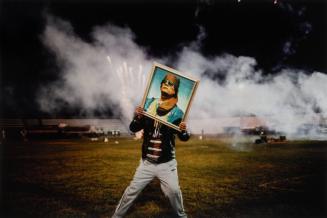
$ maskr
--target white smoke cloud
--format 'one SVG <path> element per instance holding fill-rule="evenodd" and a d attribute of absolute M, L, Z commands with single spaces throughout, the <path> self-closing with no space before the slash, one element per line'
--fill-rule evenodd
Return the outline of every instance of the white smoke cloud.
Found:
<path fill-rule="evenodd" d="M 275 76 L 264 77 L 261 71 L 255 70 L 256 60 L 250 57 L 237 57 L 230 55 L 226 55 L 209 59 L 200 54 L 199 52 L 185 48 L 181 53 L 177 68 L 194 73 L 196 76 L 201 77 L 201 82 L 192 110 L 195 111 L 193 115 L 196 119 L 208 119 L 212 118 L 246 114 L 253 114 L 259 117 L 264 117 L 269 127 L 294 135 L 302 124 L 312 124 L 319 125 L 318 117 L 315 109 L 319 108 L 320 112 L 319 116 L 326 117 L 327 113 L 326 106 L 327 86 L 324 85 L 327 79 L 327 75 L 317 72 L 307 75 L 302 70 L 285 69 Z M 208 78 L 203 76 L 206 71 L 213 72 L 226 72 L 226 79 L 222 85 Z"/>
<path fill-rule="evenodd" d="M 317 109 L 322 117 L 327 117 L 327 75 L 316 71 L 310 74 L 301 70 L 291 69 L 285 69 L 274 76 L 264 76 L 261 70 L 256 69 L 256 60 L 251 57 L 237 57 L 229 54 L 213 57 L 207 57 L 200 53 L 201 42 L 204 38 L 204 31 L 200 28 L 201 36 L 177 53 L 177 58 L 173 67 L 201 81 L 190 111 L 189 120 L 196 119 L 208 120 L 221 117 L 229 117 L 242 114 L 251 114 L 265 118 L 269 127 L 293 135 L 301 125 L 309 123 L 320 124 L 317 120 Z M 61 70 L 61 79 L 45 86 L 40 91 L 39 103 L 42 109 L 49 112 L 68 106 L 83 108 L 87 112 L 91 113 L 95 110 L 105 110 L 109 108 L 127 120 L 131 118 L 135 106 L 140 104 L 145 88 L 146 79 L 153 61 L 155 60 L 164 64 L 170 57 L 155 58 L 148 55 L 145 49 L 135 43 L 133 33 L 130 29 L 109 25 L 96 27 L 92 33 L 92 42 L 85 42 L 75 34 L 70 24 L 57 18 L 49 17 L 47 25 L 42 37 L 44 43 L 55 55 Z M 217 75 L 225 79 L 213 79 Z M 210 129 L 210 122 L 207 123 L 205 127 Z"/>
<path fill-rule="evenodd" d="M 140 102 L 141 93 L 144 89 L 146 71 L 147 73 L 150 69 L 152 60 L 148 60 L 144 51 L 133 41 L 134 37 L 133 33 L 127 28 L 121 28 L 110 24 L 104 27 L 96 27 L 92 33 L 92 43 L 88 43 L 84 41 L 75 34 L 72 27 L 69 23 L 57 18 L 49 16 L 47 25 L 42 37 L 44 43 L 55 55 L 61 70 L 60 74 L 61 76 L 60 80 L 41 88 L 39 102 L 42 110 L 49 112 L 62 109 L 64 106 L 83 108 L 85 113 L 90 114 L 95 110 L 105 111 L 109 107 L 118 115 L 123 115 L 123 118 L 129 118 L 132 116 L 134 105 Z"/>

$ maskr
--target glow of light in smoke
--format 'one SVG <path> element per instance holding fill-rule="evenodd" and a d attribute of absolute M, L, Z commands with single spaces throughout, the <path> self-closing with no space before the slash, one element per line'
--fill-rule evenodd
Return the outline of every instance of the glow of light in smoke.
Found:
<path fill-rule="evenodd" d="M 142 71 L 143 68 L 141 64 L 140 64 L 138 68 L 140 70 L 136 71 L 134 71 L 133 67 L 130 67 L 127 62 L 124 61 L 122 65 L 123 66 L 120 66 L 115 70 L 114 71 L 119 79 L 120 84 L 121 88 L 121 106 L 126 114 L 130 114 L 130 111 L 134 111 L 133 110 L 135 106 L 132 101 L 130 97 L 134 95 L 136 91 L 130 88 L 133 87 L 137 88 L 137 90 L 143 90 L 145 86 L 145 75 Z M 112 66 L 112 62 L 110 56 L 108 55 L 107 57 L 110 67 Z M 126 118 L 131 119 L 131 116 L 126 116 Z"/>
<path fill-rule="evenodd" d="M 112 65 L 112 62 L 110 56 L 107 56 L 107 59 L 110 65 Z"/>
<path fill-rule="evenodd" d="M 317 115 L 316 111 L 318 107 L 321 117 L 327 117 L 327 75 L 319 72 L 307 72 L 296 69 L 284 69 L 274 76 L 264 76 L 262 71 L 256 69 L 257 63 L 255 58 L 225 54 L 220 56 L 206 57 L 200 51 L 202 37 L 198 37 L 195 41 L 176 52 L 178 57 L 171 66 L 201 81 L 193 102 L 189 115 L 189 120 L 198 120 L 209 121 L 204 124 L 198 122 L 190 126 L 191 130 L 205 129 L 205 132 L 217 132 L 218 128 L 229 122 L 224 118 L 242 115 L 252 114 L 265 119 L 268 127 L 291 134 L 295 134 L 297 129 L 303 124 L 312 123 Z M 134 112 L 134 107 L 140 103 L 145 90 L 145 79 L 150 71 L 153 59 L 165 65 L 165 60 L 172 60 L 168 57 L 158 58 L 149 56 L 142 47 L 134 43 L 134 36 L 130 29 L 109 25 L 96 27 L 92 33 L 93 40 L 90 44 L 75 35 L 70 24 L 59 19 L 50 17 L 43 35 L 43 42 L 54 54 L 60 67 L 60 80 L 48 84 L 40 89 L 39 102 L 42 109 L 49 112 L 69 106 L 78 107 L 90 112 L 100 109 L 110 109 L 120 115 L 128 122 Z M 218 81 L 212 78 L 219 74 L 225 76 L 224 80 Z"/>

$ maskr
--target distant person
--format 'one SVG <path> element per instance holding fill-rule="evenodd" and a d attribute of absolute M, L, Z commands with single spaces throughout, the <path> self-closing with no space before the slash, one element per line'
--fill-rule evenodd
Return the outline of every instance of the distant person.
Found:
<path fill-rule="evenodd" d="M 163 120 L 178 126 L 182 119 L 184 114 L 182 110 L 177 106 L 178 98 L 178 93 L 180 81 L 174 74 L 168 73 L 161 82 L 160 89 L 161 93 L 160 98 L 147 98 L 144 106 L 144 110 L 150 114 L 158 117 Z"/>
<path fill-rule="evenodd" d="M 27 136 L 27 131 L 25 128 L 21 130 L 20 133 L 22 137 L 23 141 L 28 141 Z"/>
<path fill-rule="evenodd" d="M 0 144 L 1 144 L 5 141 L 6 135 L 5 131 L 3 128 L 1 131 L 1 137 Z"/>
<path fill-rule="evenodd" d="M 135 111 L 135 115 L 130 125 L 130 130 L 133 132 L 137 132 L 144 129 L 142 149 L 142 157 L 139 165 L 130 184 L 126 189 L 117 206 L 114 214 L 111 218 L 118 218 L 123 217 L 132 205 L 134 201 L 147 184 L 151 182 L 156 177 L 159 179 L 162 191 L 168 197 L 174 211 L 178 217 L 187 217 L 183 205 L 183 201 L 178 179 L 177 166 L 177 162 L 175 158 L 175 134 L 183 141 L 187 141 L 190 136 L 186 129 L 186 123 L 180 120 L 175 123 L 179 126 L 180 132 L 174 129 L 160 123 L 153 119 L 143 116 L 143 108 L 137 107 Z"/>
<path fill-rule="evenodd" d="M 1 132 L 2 140 L 4 141 L 6 138 L 6 131 L 3 129 Z"/>

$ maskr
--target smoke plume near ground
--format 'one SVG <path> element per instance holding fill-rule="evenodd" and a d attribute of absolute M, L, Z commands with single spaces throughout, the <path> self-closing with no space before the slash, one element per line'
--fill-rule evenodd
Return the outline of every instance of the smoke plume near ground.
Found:
<path fill-rule="evenodd" d="M 214 57 L 207 57 L 201 54 L 201 41 L 205 37 L 199 37 L 193 42 L 176 52 L 178 58 L 172 63 L 166 63 L 172 57 L 151 57 L 144 48 L 136 44 L 133 32 L 128 28 L 119 27 L 111 24 L 95 27 L 91 34 L 91 42 L 87 42 L 74 33 L 73 28 L 68 22 L 48 15 L 46 27 L 42 35 L 43 44 L 54 53 L 59 69 L 59 79 L 40 88 L 38 102 L 43 111 L 51 113 L 69 107 L 80 108 L 86 114 L 91 114 L 96 110 L 105 112 L 108 108 L 127 122 L 132 116 L 135 105 L 140 104 L 144 93 L 148 74 L 154 61 L 171 66 L 190 76 L 201 81 L 190 110 L 189 119 L 199 119 L 206 120 L 250 114 L 265 118 L 267 126 L 294 136 L 298 128 L 304 124 L 313 124 L 317 127 L 321 124 L 322 117 L 327 117 L 327 75 L 320 72 L 307 72 L 297 69 L 282 69 L 278 74 L 267 76 L 260 70 L 256 69 L 257 63 L 253 57 L 237 57 L 230 54 L 226 54 Z M 208 124 L 208 130 L 215 131 L 217 123 Z M 198 35 L 203 36 L 203 28 Z"/>

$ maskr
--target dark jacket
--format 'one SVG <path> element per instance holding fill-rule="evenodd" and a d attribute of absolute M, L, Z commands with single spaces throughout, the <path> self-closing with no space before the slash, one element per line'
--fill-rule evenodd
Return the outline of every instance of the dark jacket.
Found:
<path fill-rule="evenodd" d="M 158 160 L 157 163 L 162 163 L 167 162 L 175 158 L 175 136 L 176 134 L 179 138 L 179 139 L 183 141 L 187 141 L 188 140 L 190 136 L 188 132 L 184 131 L 181 132 L 167 126 L 163 124 L 161 124 L 160 131 L 160 138 L 162 142 L 162 147 L 161 145 L 162 153 L 162 154 Z M 152 135 L 154 131 L 154 120 L 145 116 L 144 115 L 141 119 L 137 119 L 136 116 L 132 121 L 130 125 L 130 129 L 132 132 L 136 132 L 142 130 L 140 129 L 144 129 L 142 149 L 142 158 L 145 159 L 146 157 L 146 153 L 150 144 L 150 140 L 152 139 Z"/>

